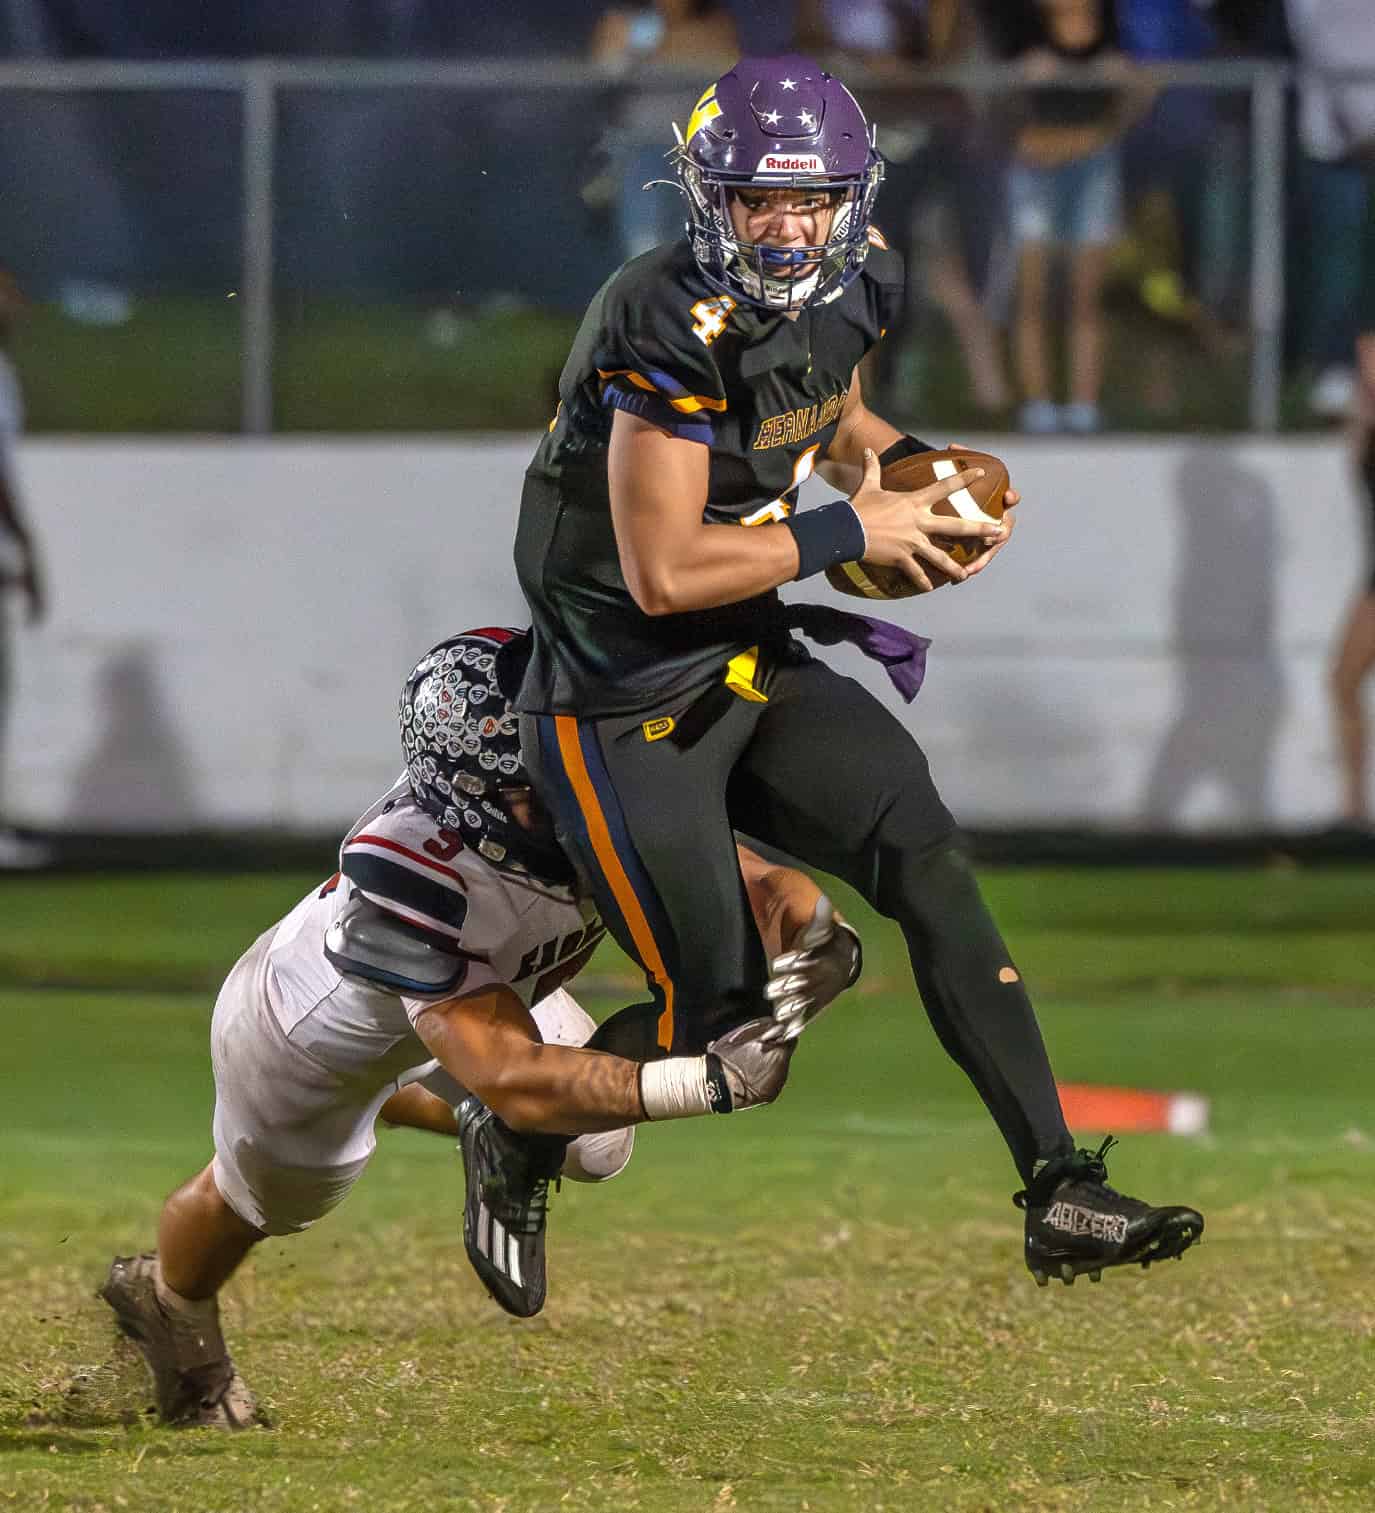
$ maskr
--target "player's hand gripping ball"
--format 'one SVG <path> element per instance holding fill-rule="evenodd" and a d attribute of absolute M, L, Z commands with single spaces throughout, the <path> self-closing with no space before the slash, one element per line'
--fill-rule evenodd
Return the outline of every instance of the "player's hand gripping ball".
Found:
<path fill-rule="evenodd" d="M 975 520 L 999 522 L 1004 514 L 1004 496 L 1010 485 L 1007 466 L 996 456 L 973 451 L 945 450 L 914 454 L 882 468 L 881 487 L 891 492 L 912 492 L 970 469 L 983 468 L 983 475 L 935 506 L 933 512 Z M 871 599 L 902 599 L 921 592 L 899 568 L 862 562 L 835 564 L 826 570 L 825 577 L 832 587 L 849 595 Z M 989 542 L 967 538 L 958 540 L 938 539 L 937 544 L 964 567 L 989 550 Z M 952 580 L 925 561 L 922 565 L 934 589 Z"/>

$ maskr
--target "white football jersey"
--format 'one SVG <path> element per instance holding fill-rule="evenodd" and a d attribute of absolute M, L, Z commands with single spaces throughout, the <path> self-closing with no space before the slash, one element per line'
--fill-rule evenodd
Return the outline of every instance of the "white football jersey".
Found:
<path fill-rule="evenodd" d="M 495 983 L 509 986 L 529 1007 L 581 966 L 605 932 L 594 905 L 575 900 L 570 890 L 522 882 L 518 876 L 496 869 L 419 807 L 403 777 L 356 822 L 342 843 L 336 875 L 304 898 L 277 926 L 269 950 L 266 979 L 269 1002 L 286 1038 L 341 1077 L 380 1085 L 391 1080 L 411 1081 L 434 1063 L 412 1027 L 415 1017 L 438 997 L 461 996 Z M 454 955 L 462 978 L 442 993 L 418 998 L 341 970 L 325 952 L 326 932 L 359 895 Z"/>

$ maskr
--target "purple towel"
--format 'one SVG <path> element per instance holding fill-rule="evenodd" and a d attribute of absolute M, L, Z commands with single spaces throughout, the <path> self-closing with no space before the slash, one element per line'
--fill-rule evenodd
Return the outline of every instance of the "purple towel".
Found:
<path fill-rule="evenodd" d="M 825 646 L 845 642 L 855 646 L 866 656 L 881 663 L 904 701 L 910 703 L 921 688 L 925 673 L 929 639 L 877 618 L 842 611 L 829 606 L 806 604 L 785 605 L 785 624 Z"/>

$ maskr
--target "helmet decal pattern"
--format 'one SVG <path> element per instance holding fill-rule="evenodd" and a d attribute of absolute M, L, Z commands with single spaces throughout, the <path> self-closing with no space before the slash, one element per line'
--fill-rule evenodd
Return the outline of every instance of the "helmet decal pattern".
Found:
<path fill-rule="evenodd" d="M 487 628 L 454 636 L 433 647 L 412 670 L 404 685 L 398 711 L 406 771 L 413 797 L 442 826 L 459 834 L 492 865 L 526 873 L 546 883 L 565 883 L 572 878 L 572 868 L 547 825 L 521 826 L 506 806 L 502 789 L 530 786 L 520 755 L 518 718 L 498 680 L 500 654 L 519 656 L 529 633 L 501 628 Z"/>

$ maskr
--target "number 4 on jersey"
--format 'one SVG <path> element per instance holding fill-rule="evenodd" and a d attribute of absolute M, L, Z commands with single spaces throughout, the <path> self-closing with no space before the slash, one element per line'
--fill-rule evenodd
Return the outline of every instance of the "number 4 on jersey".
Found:
<path fill-rule="evenodd" d="M 730 315 L 736 307 L 736 301 L 727 294 L 698 301 L 691 306 L 690 312 L 694 318 L 693 333 L 707 346 L 724 333 Z"/>

